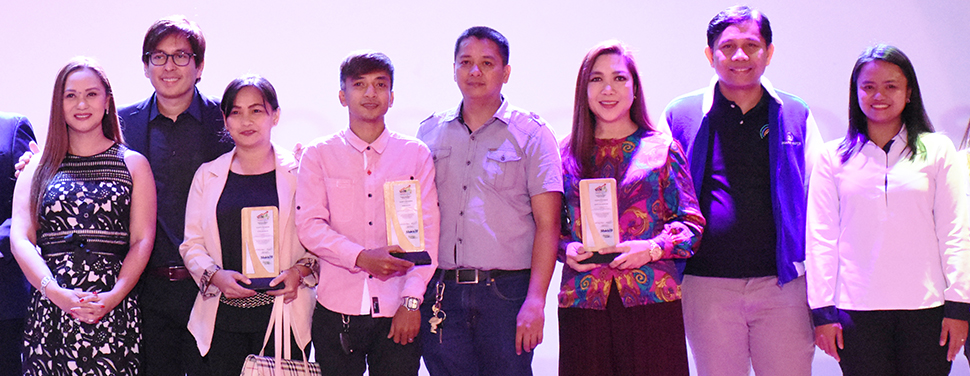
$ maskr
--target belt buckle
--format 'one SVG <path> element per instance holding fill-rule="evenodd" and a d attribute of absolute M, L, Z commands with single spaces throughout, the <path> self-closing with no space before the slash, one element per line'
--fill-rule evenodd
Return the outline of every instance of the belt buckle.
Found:
<path fill-rule="evenodd" d="M 475 269 L 456 269 L 455 273 L 456 279 L 456 283 L 461 284 L 477 284 L 479 281 L 479 270 Z M 474 278 L 468 278 L 473 277 Z"/>
<path fill-rule="evenodd" d="M 169 281 L 172 282 L 179 281 L 179 280 L 176 275 L 176 274 L 181 267 L 177 266 L 170 266 L 166 268 L 166 273 Z"/>

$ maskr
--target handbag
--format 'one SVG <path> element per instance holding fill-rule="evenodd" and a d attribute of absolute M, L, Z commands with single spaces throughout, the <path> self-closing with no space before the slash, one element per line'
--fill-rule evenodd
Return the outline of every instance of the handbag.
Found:
<path fill-rule="evenodd" d="M 264 339 L 264 345 L 259 354 L 249 354 L 245 360 L 240 376 L 321 376 L 320 364 L 303 360 L 292 360 L 292 346 L 290 341 L 292 320 L 290 307 L 284 304 L 282 296 L 276 296 L 273 313 L 270 319 L 270 323 L 275 329 L 267 332 Z M 263 355 L 270 336 L 274 332 L 278 334 L 274 336 L 275 354 L 274 358 Z M 286 353 L 286 360 L 281 356 Z"/>

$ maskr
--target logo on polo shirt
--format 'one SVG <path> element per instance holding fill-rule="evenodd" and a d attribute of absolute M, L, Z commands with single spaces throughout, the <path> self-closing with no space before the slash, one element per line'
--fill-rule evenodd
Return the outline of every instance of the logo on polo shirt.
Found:
<path fill-rule="evenodd" d="M 782 145 L 797 146 L 801 145 L 802 143 L 801 141 L 796 139 L 796 138 L 792 132 L 787 132 L 785 139 L 782 143 Z"/>

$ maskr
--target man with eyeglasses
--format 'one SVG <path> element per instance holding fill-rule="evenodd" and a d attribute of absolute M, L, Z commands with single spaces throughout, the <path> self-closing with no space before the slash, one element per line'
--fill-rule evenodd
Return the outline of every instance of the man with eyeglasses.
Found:
<path fill-rule="evenodd" d="M 223 117 L 217 100 L 201 95 L 196 87 L 204 67 L 205 39 L 198 25 L 182 16 L 170 16 L 156 21 L 145 35 L 142 52 L 145 73 L 156 91 L 146 100 L 118 110 L 124 136 L 129 147 L 147 157 L 153 171 L 157 190 L 158 207 L 156 236 L 152 255 L 140 282 L 140 305 L 142 309 L 143 375 L 165 375 L 204 374 L 203 361 L 186 326 L 195 299 L 199 290 L 184 266 L 178 250 L 183 237 L 186 200 L 194 173 L 201 164 L 210 161 L 232 149 L 232 139 L 223 136 Z"/>

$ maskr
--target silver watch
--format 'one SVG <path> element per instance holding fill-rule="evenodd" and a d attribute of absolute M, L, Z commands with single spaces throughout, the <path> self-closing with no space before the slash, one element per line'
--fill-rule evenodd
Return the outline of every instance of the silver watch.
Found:
<path fill-rule="evenodd" d="M 416 311 L 419 309 L 420 305 L 420 301 L 418 298 L 412 297 L 409 296 L 404 298 L 403 306 L 409 311 Z"/>

